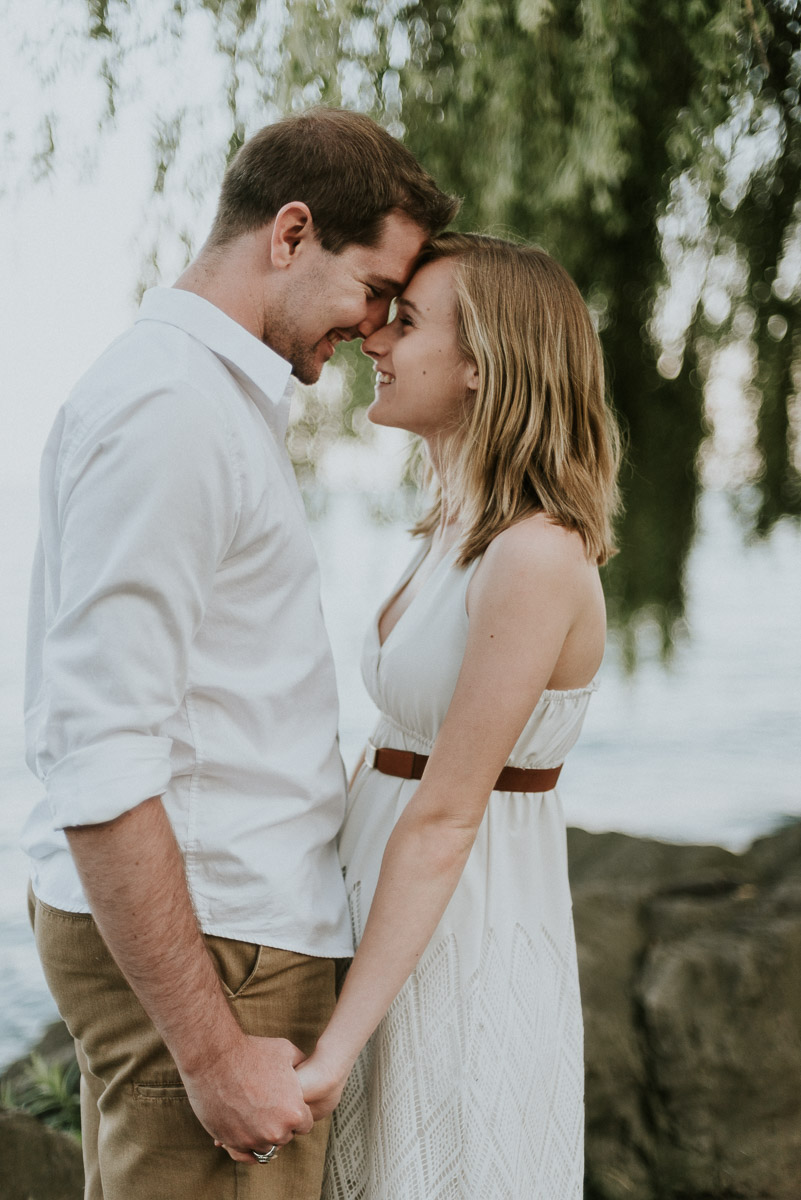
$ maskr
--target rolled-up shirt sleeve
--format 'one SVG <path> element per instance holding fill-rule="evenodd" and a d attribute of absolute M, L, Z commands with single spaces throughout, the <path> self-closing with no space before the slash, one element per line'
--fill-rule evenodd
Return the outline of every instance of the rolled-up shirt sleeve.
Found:
<path fill-rule="evenodd" d="M 48 617 L 42 649 L 40 706 L 44 710 L 35 768 L 44 782 L 55 829 L 111 820 L 152 796 L 162 794 L 170 780 L 171 739 L 160 734 L 163 724 L 181 705 L 188 690 L 191 650 L 214 584 L 215 575 L 235 536 L 240 501 L 238 458 L 229 425 L 219 403 L 187 387 L 163 388 L 110 408 L 90 430 L 78 425 L 49 450 L 57 459 L 50 498 L 52 554 L 45 571 Z"/>

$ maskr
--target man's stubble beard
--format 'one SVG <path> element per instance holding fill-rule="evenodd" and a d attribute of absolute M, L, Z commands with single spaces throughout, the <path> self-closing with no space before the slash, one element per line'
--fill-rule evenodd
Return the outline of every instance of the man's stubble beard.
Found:
<path fill-rule="evenodd" d="M 298 346 L 284 356 L 292 365 L 292 373 L 299 382 L 306 385 L 314 384 L 319 380 L 323 364 L 318 363 L 316 356 L 319 343 L 310 349 L 306 347 Z"/>
<path fill-rule="evenodd" d="M 295 323 L 285 304 L 280 310 L 273 309 L 269 317 L 269 326 L 266 326 L 261 340 L 292 365 L 292 374 L 303 384 L 308 385 L 318 382 L 321 372 L 321 365 L 317 359 L 321 339 L 309 346 L 298 339 Z M 302 313 L 306 311 L 306 299 L 296 291 L 291 298 L 292 313 Z"/>
<path fill-rule="evenodd" d="M 269 329 L 263 334 L 262 341 L 291 365 L 293 374 L 301 383 L 309 385 L 318 381 L 321 371 L 321 366 L 317 359 L 319 342 L 310 347 L 300 342 L 294 334 L 282 321 L 272 320 Z"/>

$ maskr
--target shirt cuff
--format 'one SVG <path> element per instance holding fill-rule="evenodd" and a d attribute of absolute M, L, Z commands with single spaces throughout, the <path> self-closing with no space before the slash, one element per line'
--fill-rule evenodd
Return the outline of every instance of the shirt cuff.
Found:
<path fill-rule="evenodd" d="M 164 793 L 171 779 L 170 755 L 172 742 L 170 738 L 137 734 L 124 734 L 70 753 L 51 768 L 44 781 L 55 830 L 61 830 L 71 826 L 95 824 L 112 820 L 150 798 Z"/>

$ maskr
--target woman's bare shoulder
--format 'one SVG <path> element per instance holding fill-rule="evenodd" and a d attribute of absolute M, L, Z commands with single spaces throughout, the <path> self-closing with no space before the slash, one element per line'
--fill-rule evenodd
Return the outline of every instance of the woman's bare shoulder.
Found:
<path fill-rule="evenodd" d="M 586 546 L 580 534 L 556 523 L 543 513 L 537 513 L 525 518 L 497 534 L 490 543 L 484 556 L 490 570 L 507 569 L 522 571 L 569 573 L 596 570 L 595 565 L 588 556 Z"/>

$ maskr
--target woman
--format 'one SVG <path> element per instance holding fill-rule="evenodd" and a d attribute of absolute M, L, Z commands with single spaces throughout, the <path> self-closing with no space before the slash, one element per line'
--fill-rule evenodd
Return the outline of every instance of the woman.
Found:
<path fill-rule="evenodd" d="M 612 551 L 610 520 L 616 505 L 617 437 L 605 402 L 601 352 L 587 309 L 566 272 L 543 251 L 482 236 L 447 234 L 434 241 L 398 304 L 394 321 L 363 342 L 378 377 L 370 419 L 422 436 L 439 489 L 432 507 L 414 531 L 424 541 L 367 639 L 364 678 L 382 714 L 354 783 L 340 845 L 358 949 L 330 1023 L 310 1059 L 298 1069 L 314 1115 L 335 1111 L 324 1200 L 536 1200 L 565 1200 L 582 1195 L 582 1029 L 562 813 L 554 783 L 567 753 L 577 739 L 604 650 L 606 611 L 597 567 Z"/>

